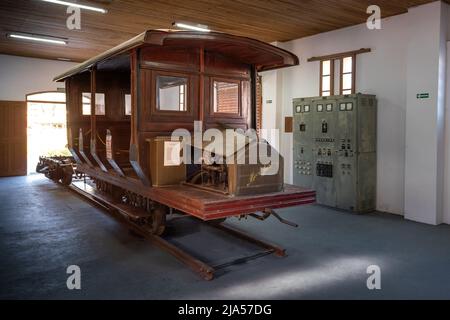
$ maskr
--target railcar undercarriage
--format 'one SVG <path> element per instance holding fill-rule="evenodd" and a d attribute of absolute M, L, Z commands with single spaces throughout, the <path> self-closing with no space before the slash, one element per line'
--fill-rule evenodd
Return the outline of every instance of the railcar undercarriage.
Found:
<path fill-rule="evenodd" d="M 172 255 L 206 280 L 212 280 L 216 271 L 270 254 L 282 257 L 286 256 L 285 249 L 255 238 L 239 230 L 223 224 L 227 217 L 222 217 L 211 219 L 196 219 L 201 223 L 206 223 L 230 235 L 251 243 L 261 248 L 262 250 L 248 256 L 238 258 L 212 266 L 200 260 L 172 243 L 162 236 L 168 224 L 175 218 L 187 217 L 191 215 L 141 194 L 137 193 L 104 180 L 92 177 L 77 169 L 72 157 L 59 157 L 47 158 L 41 157 L 37 169 L 52 181 L 60 183 L 97 206 L 102 208 L 136 234 L 148 240 L 153 244 Z M 264 210 L 262 216 L 256 215 L 256 211 L 251 213 L 243 213 L 235 216 L 240 219 L 251 217 L 264 220 L 271 214 L 282 222 L 296 227 L 296 224 L 282 219 L 271 208 Z M 185 190 L 194 189 L 196 193 L 201 192 L 211 194 L 211 191 L 201 190 L 194 186 L 182 185 Z M 311 203 L 315 200 L 313 194 L 305 194 L 305 203 Z M 275 203 L 280 206 L 280 202 Z"/>

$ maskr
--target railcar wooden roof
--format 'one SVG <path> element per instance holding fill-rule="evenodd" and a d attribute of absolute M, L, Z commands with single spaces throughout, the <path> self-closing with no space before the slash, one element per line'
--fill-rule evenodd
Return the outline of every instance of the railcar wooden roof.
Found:
<path fill-rule="evenodd" d="M 144 30 L 170 28 L 173 21 L 183 21 L 207 25 L 211 30 L 249 37 L 267 42 L 284 41 L 300 38 L 349 26 L 364 23 L 368 17 L 366 10 L 369 5 L 375 4 L 380 6 L 382 17 L 387 17 L 407 12 L 409 8 L 433 1 L 433 0 L 272 0 L 233 1 L 227 0 L 185 0 L 181 1 L 155 0 L 84 0 L 72 1 L 104 8 L 108 10 L 107 15 L 81 10 L 81 30 L 69 30 L 66 25 L 67 16 L 66 7 L 42 1 L 18 0 L 0 0 L 0 53 L 50 59 L 65 58 L 77 62 L 81 62 L 123 42 Z M 7 32 L 18 32 L 59 37 L 68 39 L 68 46 L 52 46 L 42 43 L 36 43 L 13 40 L 6 37 Z"/>
<path fill-rule="evenodd" d="M 298 65 L 299 61 L 297 56 L 285 50 L 261 41 L 249 38 L 221 33 L 214 32 L 172 31 L 148 30 L 129 40 L 94 57 L 76 66 L 59 76 L 55 77 L 54 81 L 60 81 L 77 74 L 84 72 L 98 64 L 122 55 L 133 49 L 147 45 L 174 46 L 178 46 L 198 48 L 203 48 L 208 51 L 216 52 L 245 63 L 254 65 L 258 71 L 264 71 L 291 66 Z"/>

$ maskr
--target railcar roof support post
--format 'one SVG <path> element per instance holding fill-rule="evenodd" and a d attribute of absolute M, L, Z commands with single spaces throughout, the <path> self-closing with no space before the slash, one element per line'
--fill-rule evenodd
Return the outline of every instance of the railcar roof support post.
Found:
<path fill-rule="evenodd" d="M 90 103 L 91 110 L 90 114 L 91 126 L 91 147 L 93 143 L 95 145 L 96 129 L 96 112 L 95 108 L 96 104 L 96 67 L 93 67 L 90 71 L 90 78 L 91 104 Z"/>
<path fill-rule="evenodd" d="M 257 129 L 256 115 L 257 113 L 257 90 L 256 92 L 257 86 L 256 84 L 257 80 L 257 71 L 254 65 L 252 65 L 251 70 L 251 109 L 250 122 L 249 124 L 251 129 Z"/>
<path fill-rule="evenodd" d="M 204 85 L 204 74 L 205 70 L 204 65 L 204 49 L 202 46 L 199 50 L 199 102 L 199 121 L 203 122 L 204 118 L 204 98 L 205 94 Z"/>
<path fill-rule="evenodd" d="M 138 132 L 137 127 L 138 117 L 137 113 L 138 101 L 138 70 L 137 53 L 137 49 L 133 49 L 130 54 L 130 67 L 131 73 L 130 77 L 131 109 L 131 138 L 130 145 L 134 145 L 137 144 L 137 136 Z"/>
<path fill-rule="evenodd" d="M 139 148 L 138 129 L 139 107 L 141 96 L 140 98 L 139 69 L 139 53 L 138 49 L 133 49 L 130 54 L 131 84 L 131 133 L 130 144 L 129 159 L 132 166 L 134 170 L 138 176 L 140 180 L 144 185 L 149 186 L 150 182 L 147 176 L 140 166 L 139 157 Z"/>
<path fill-rule="evenodd" d="M 97 154 L 96 139 L 97 139 L 96 116 L 96 93 L 97 89 L 96 86 L 96 82 L 97 70 L 95 66 L 90 70 L 90 80 L 91 102 L 91 113 L 90 117 L 91 121 L 91 133 L 90 148 L 90 152 L 95 161 L 101 169 L 102 171 L 107 172 L 107 169 Z"/>

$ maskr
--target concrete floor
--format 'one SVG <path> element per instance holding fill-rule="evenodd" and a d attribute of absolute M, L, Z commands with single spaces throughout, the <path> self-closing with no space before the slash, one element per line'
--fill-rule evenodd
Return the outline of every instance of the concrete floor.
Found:
<path fill-rule="evenodd" d="M 0 178 L 0 299 L 7 299 L 120 299 L 363 299 L 383 299 L 450 298 L 450 226 L 433 227 L 404 220 L 400 217 L 382 214 L 358 216 L 317 206 L 308 206 L 280 210 L 283 216 L 300 224 L 300 229 L 291 228 L 272 218 L 263 223 L 255 220 L 240 221 L 233 219 L 228 223 L 285 247 L 290 255 L 286 258 L 268 256 L 226 269 L 213 282 L 204 281 L 171 256 L 132 234 L 122 225 L 66 189 L 39 176 Z M 169 231 L 170 238 L 206 260 L 217 262 L 255 252 L 256 248 L 224 235 L 212 228 L 188 219 L 180 219 Z M 374 264 L 381 267 L 381 290 L 371 291 L 366 288 L 366 267 Z M 81 290 L 70 291 L 66 287 L 66 267 L 77 264 L 81 269 Z"/>

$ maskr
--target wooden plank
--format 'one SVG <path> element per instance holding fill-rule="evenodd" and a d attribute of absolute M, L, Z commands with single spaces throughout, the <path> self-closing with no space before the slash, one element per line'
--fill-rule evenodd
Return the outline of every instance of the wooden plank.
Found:
<path fill-rule="evenodd" d="M 362 49 L 350 51 L 321 56 L 313 57 L 310 58 L 306 61 L 310 62 L 319 61 L 330 60 L 334 60 L 339 59 L 345 57 L 354 56 L 360 54 L 372 52 L 370 48 L 360 48 Z"/>

